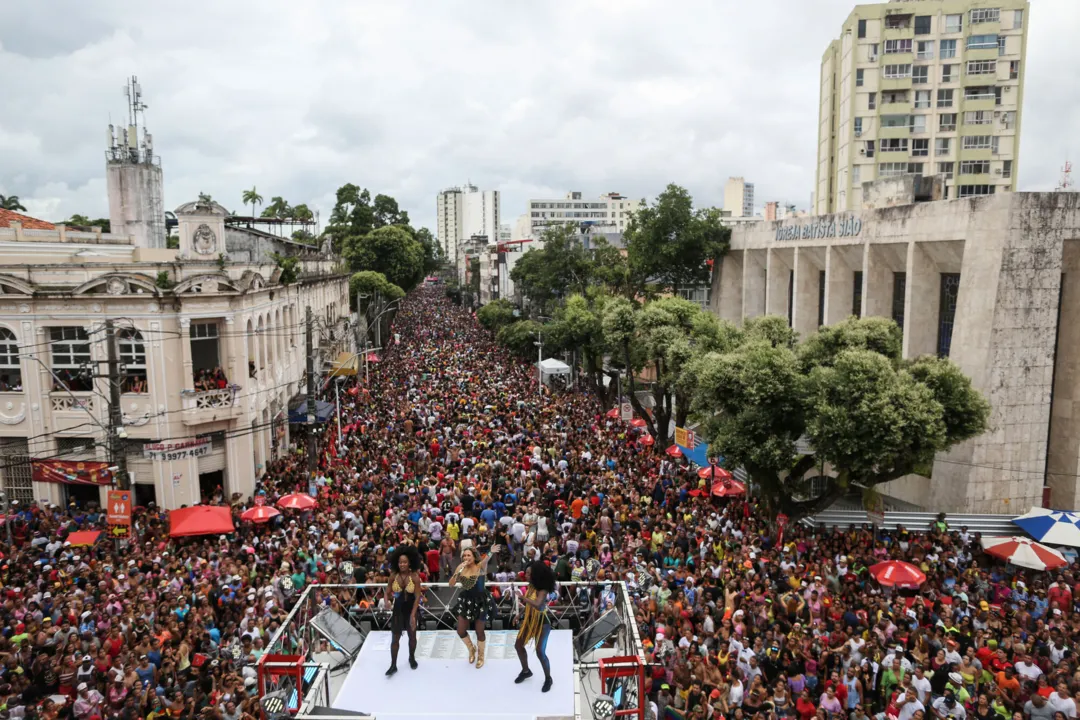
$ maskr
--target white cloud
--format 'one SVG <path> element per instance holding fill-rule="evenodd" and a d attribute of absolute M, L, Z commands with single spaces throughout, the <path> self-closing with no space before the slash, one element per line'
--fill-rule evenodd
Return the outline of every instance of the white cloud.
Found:
<path fill-rule="evenodd" d="M 592 195 L 615 190 L 634 196 L 654 195 L 670 181 L 686 185 L 700 204 L 719 204 L 727 175 L 742 175 L 756 183 L 758 200 L 783 199 L 807 206 L 813 183 L 819 61 L 853 4 L 845 0 L 759 0 L 751 4 L 646 0 L 508 3 L 497 0 L 420 0 L 223 3 L 206 0 L 152 3 L 9 0 L 0 6 L 0 73 L 5 78 L 0 119 L 0 193 L 19 195 L 34 212 L 54 221 L 75 213 L 105 216 L 103 133 L 107 121 L 125 122 L 121 88 L 127 74 L 139 75 L 149 107 L 147 119 L 164 162 L 166 207 L 175 207 L 205 190 L 231 208 L 239 208 L 241 190 L 256 185 L 264 196 L 279 195 L 329 211 L 336 188 L 347 181 L 395 196 L 417 223 L 433 226 L 435 192 L 466 180 L 503 191 L 504 222 L 512 222 L 529 196 L 559 194 L 575 188 Z M 1080 4 L 1073 0 L 1041 0 L 1031 9 L 1019 183 L 1023 189 L 1050 189 L 1066 156 L 1078 150 L 1068 129 L 1080 121 L 1080 84 L 1067 81 L 1073 39 L 1080 28 Z"/>

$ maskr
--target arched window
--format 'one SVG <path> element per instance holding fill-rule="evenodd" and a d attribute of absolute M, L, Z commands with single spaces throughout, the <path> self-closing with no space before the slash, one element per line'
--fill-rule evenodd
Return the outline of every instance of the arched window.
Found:
<path fill-rule="evenodd" d="M 118 334 L 119 357 L 121 365 L 122 389 L 123 393 L 148 393 L 147 381 L 146 351 L 143 337 L 139 331 L 131 328 L 124 328 Z"/>
<path fill-rule="evenodd" d="M 0 327 L 0 392 L 14 392 L 22 390 L 21 366 L 18 345 L 14 333 L 9 329 Z"/>

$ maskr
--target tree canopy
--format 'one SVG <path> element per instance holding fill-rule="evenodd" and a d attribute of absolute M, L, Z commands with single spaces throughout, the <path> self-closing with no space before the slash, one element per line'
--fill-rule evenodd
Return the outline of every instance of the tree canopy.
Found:
<path fill-rule="evenodd" d="M 87 216 L 79 214 L 75 214 L 63 222 L 69 226 L 91 228 L 100 228 L 103 233 L 107 233 L 111 232 L 111 223 L 110 219 L 106 218 L 91 219 Z"/>
<path fill-rule="evenodd" d="M 415 287 L 423 278 L 424 270 L 424 249 L 408 229 L 398 226 L 383 226 L 361 236 L 351 235 L 347 237 L 343 254 L 352 271 L 372 270 L 383 274 L 388 281 L 408 291 Z"/>
<path fill-rule="evenodd" d="M 792 334 L 776 332 L 787 324 L 783 318 L 761 318 L 740 330 L 727 328 L 728 346 L 695 359 L 689 370 L 696 378 L 692 405 L 714 454 L 722 457 L 729 468 L 744 466 L 753 482 L 761 488 L 772 512 L 800 517 L 830 505 L 838 497 L 854 489 L 867 489 L 917 471 L 933 460 L 935 454 L 985 431 L 990 406 L 950 360 L 927 356 L 910 362 L 901 359 L 900 328 L 885 318 L 850 319 L 822 329 L 799 345 Z M 811 476 L 831 467 L 823 489 L 811 497 Z M 813 453 L 799 453 L 805 438 Z"/>
<path fill-rule="evenodd" d="M 648 284 L 655 285 L 658 290 L 675 293 L 680 288 L 709 282 L 709 263 L 723 256 L 729 246 L 730 229 L 721 224 L 720 211 L 714 208 L 694 209 L 692 196 L 683 188 L 670 183 L 652 205 L 644 206 L 633 214 L 625 233 L 629 270 L 636 287 L 642 289 Z"/>
<path fill-rule="evenodd" d="M 482 306 L 477 312 L 477 320 L 484 327 L 493 332 L 497 332 L 503 327 L 512 323 L 516 320 L 513 303 L 505 299 L 496 299 Z"/>
<path fill-rule="evenodd" d="M 518 260 L 510 274 L 515 286 L 538 308 L 545 312 L 553 312 L 556 304 L 570 295 L 584 293 L 589 287 L 600 284 L 619 292 L 623 290 L 627 281 L 626 262 L 621 253 L 601 236 L 589 237 L 590 248 L 586 249 L 577 227 L 570 225 L 557 225 L 544 230 L 543 247 L 529 250 Z"/>
<path fill-rule="evenodd" d="M 357 271 L 350 276 L 350 287 L 349 291 L 351 307 L 354 311 L 357 307 L 357 294 L 372 296 L 377 292 L 385 299 L 394 300 L 404 296 L 405 292 L 402 288 L 388 281 L 384 274 L 373 271 Z"/>
<path fill-rule="evenodd" d="M 20 212 L 24 212 L 28 209 L 21 204 L 19 197 L 16 195 L 11 195 L 7 196 L 0 194 L 0 209 Z"/>

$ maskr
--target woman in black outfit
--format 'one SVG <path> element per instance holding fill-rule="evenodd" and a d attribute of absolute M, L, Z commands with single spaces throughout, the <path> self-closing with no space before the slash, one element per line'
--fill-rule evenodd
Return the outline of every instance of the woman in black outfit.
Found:
<path fill-rule="evenodd" d="M 391 665 L 385 675 L 390 676 L 397 672 L 397 659 L 402 632 L 407 632 L 409 640 L 409 664 L 412 669 L 419 667 L 414 657 L 417 643 L 416 631 L 417 617 L 422 589 L 420 574 L 421 558 L 416 548 L 410 545 L 401 545 L 391 554 L 390 565 L 393 569 L 385 591 L 387 600 L 392 602 L 391 630 L 392 634 L 391 651 Z"/>

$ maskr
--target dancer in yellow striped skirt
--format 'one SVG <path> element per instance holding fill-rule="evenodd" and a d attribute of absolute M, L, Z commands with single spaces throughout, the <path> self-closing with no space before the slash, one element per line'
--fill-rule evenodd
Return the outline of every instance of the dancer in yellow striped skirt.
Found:
<path fill-rule="evenodd" d="M 552 627 L 547 612 L 547 594 L 554 592 L 556 584 L 553 571 L 543 562 L 537 561 L 530 564 L 526 572 L 529 585 L 524 596 L 525 612 L 515 643 L 515 648 L 523 669 L 516 678 L 514 683 L 521 683 L 533 675 L 528 665 L 526 647 L 529 642 L 534 642 L 537 656 L 546 677 L 541 692 L 548 692 L 552 685 L 549 660 L 546 654 L 546 645 Z"/>

